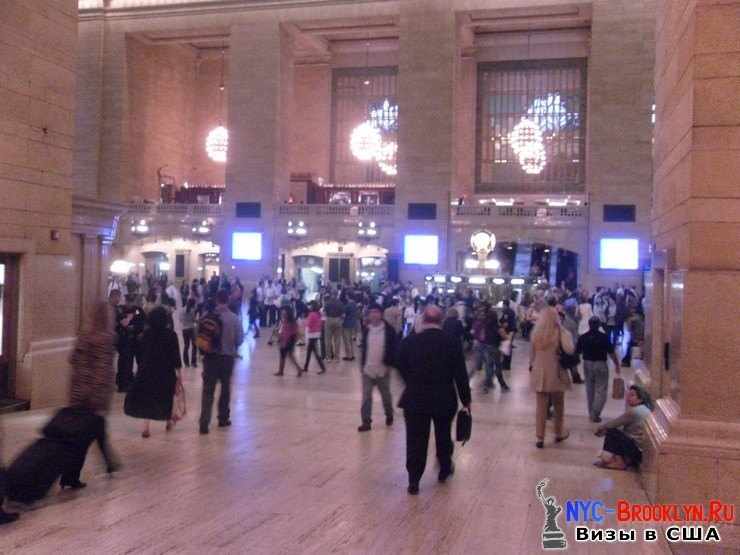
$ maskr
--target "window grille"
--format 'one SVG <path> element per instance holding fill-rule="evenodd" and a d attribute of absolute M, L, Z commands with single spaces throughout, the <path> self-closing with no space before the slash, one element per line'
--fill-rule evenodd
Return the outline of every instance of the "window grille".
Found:
<path fill-rule="evenodd" d="M 478 64 L 478 75 L 476 179 L 478 192 L 508 191 L 523 192 L 560 192 L 579 191 L 584 189 L 585 168 L 586 64 L 584 59 L 554 60 L 490 63 Z M 524 171 L 510 141 L 510 134 L 523 117 L 538 124 L 543 136 L 546 162 L 540 174 L 529 174 Z"/>
<path fill-rule="evenodd" d="M 380 131 L 384 144 L 397 143 L 398 126 L 397 79 L 397 68 L 393 67 L 335 69 L 333 73 L 332 98 L 332 169 L 331 181 L 335 183 L 395 183 L 396 178 L 391 168 L 396 168 L 397 154 L 393 149 L 382 165 L 375 160 L 364 162 L 357 159 L 350 150 L 350 137 L 354 128 L 367 120 Z"/>

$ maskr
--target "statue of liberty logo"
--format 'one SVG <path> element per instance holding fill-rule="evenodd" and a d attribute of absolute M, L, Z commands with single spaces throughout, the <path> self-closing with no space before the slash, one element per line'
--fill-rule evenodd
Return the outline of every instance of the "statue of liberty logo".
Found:
<path fill-rule="evenodd" d="M 558 505 L 554 496 L 546 497 L 544 491 L 549 482 L 549 478 L 544 478 L 537 484 L 536 491 L 536 496 L 543 506 L 545 513 L 545 521 L 542 534 L 542 545 L 544 550 L 563 550 L 567 548 L 567 540 L 565 534 L 560 528 L 557 522 L 558 517 L 562 511 L 562 506 Z"/>

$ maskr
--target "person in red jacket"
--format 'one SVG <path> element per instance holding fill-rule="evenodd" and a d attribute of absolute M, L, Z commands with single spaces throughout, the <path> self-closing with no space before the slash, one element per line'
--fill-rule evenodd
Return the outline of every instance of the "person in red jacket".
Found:
<path fill-rule="evenodd" d="M 310 303 L 309 308 L 309 313 L 306 319 L 305 328 L 305 332 L 308 345 L 306 352 L 306 357 L 303 372 L 308 372 L 308 369 L 312 353 L 313 353 L 321 369 L 318 373 L 322 374 L 326 372 L 325 366 L 319 352 L 318 347 L 321 336 L 322 326 L 322 320 L 318 305 L 315 301 Z"/>

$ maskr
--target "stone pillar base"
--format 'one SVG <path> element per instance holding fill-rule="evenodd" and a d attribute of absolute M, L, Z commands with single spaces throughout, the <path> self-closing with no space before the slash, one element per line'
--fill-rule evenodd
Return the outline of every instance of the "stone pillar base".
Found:
<path fill-rule="evenodd" d="M 28 351 L 24 356 L 17 372 L 17 396 L 22 399 L 30 401 L 32 409 L 60 406 L 66 405 L 69 400 L 69 387 L 70 369 L 68 358 L 76 340 L 75 336 L 65 337 L 31 342 Z"/>
<path fill-rule="evenodd" d="M 695 420 L 681 417 L 677 403 L 669 399 L 660 399 L 652 416 L 646 426 L 649 442 L 645 449 L 641 473 L 642 483 L 652 503 L 703 504 L 708 511 L 709 501 L 714 499 L 736 506 L 734 524 L 724 524 L 717 526 L 723 541 L 710 547 L 735 552 L 740 549 L 740 469 L 740 423 Z M 695 548 L 683 542 L 680 546 L 681 553 L 706 553 L 710 544 L 697 544 Z"/>

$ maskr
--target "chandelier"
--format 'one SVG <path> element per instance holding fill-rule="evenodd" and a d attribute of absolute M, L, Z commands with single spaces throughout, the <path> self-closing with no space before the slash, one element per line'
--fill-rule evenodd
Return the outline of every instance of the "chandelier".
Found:
<path fill-rule="evenodd" d="M 393 141 L 380 143 L 382 144 L 376 156 L 376 160 L 380 169 L 387 175 L 392 176 L 397 175 L 396 155 L 398 148 L 397 142 Z"/>
<path fill-rule="evenodd" d="M 539 125 L 532 120 L 522 116 L 521 121 L 516 125 L 509 135 L 509 141 L 514 151 L 517 155 L 522 169 L 528 174 L 538 174 L 542 172 L 545 166 L 547 160 L 544 145 L 543 135 Z"/>
<path fill-rule="evenodd" d="M 218 126 L 210 131 L 206 138 L 205 147 L 207 154 L 211 160 L 221 163 L 225 163 L 227 159 L 228 147 L 228 131 L 220 122 Z M 220 100 L 219 102 L 221 108 L 223 104 L 223 93 L 225 89 L 224 73 L 225 61 L 225 51 L 222 47 L 221 54 L 221 71 L 219 89 Z"/>
<path fill-rule="evenodd" d="M 374 127 L 370 121 L 365 121 L 356 127 L 352 132 L 350 139 L 350 148 L 353 155 L 361 161 L 369 161 L 375 159 L 380 153 L 382 142 L 382 138 L 378 129 Z"/>
<path fill-rule="evenodd" d="M 228 145 L 228 130 L 220 124 L 219 126 L 210 131 L 206 139 L 205 144 L 206 151 L 209 157 L 216 162 L 225 163 L 227 159 Z"/>

